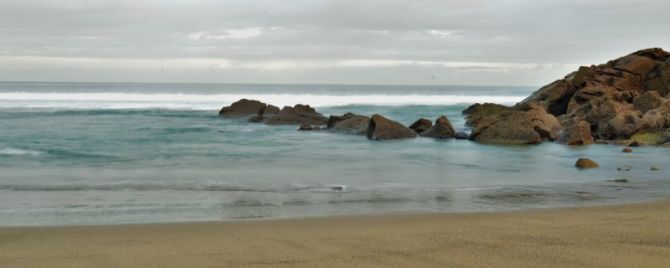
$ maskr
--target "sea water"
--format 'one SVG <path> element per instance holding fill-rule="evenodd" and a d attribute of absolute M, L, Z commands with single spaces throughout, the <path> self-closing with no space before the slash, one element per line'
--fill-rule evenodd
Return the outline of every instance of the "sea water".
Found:
<path fill-rule="evenodd" d="M 422 117 L 433 119 L 446 114 L 457 129 L 466 129 L 461 111 L 474 102 L 516 103 L 531 93 L 532 87 L 302 85 L 153 84 L 2 82 L 0 86 L 0 226 L 99 224 L 276 218 L 412 211 L 443 212 L 501 211 L 534 208 L 636 202 L 667 197 L 670 193 L 670 148 L 638 147 L 630 154 L 621 153 L 621 147 L 609 145 L 567 146 L 550 143 L 524 146 L 484 145 L 465 140 L 437 140 L 422 138 L 394 141 L 370 141 L 363 136 L 336 134 L 325 131 L 299 132 L 296 126 L 269 126 L 240 119 L 225 119 L 217 117 L 218 109 L 244 97 L 279 105 L 309 104 L 325 115 L 352 112 L 367 115 L 378 113 L 407 125 Z M 577 170 L 573 164 L 579 157 L 590 157 L 601 165 L 599 169 Z M 612 182 L 622 178 L 629 179 L 628 183 Z M 651 172 L 652 165 L 661 170 Z"/>

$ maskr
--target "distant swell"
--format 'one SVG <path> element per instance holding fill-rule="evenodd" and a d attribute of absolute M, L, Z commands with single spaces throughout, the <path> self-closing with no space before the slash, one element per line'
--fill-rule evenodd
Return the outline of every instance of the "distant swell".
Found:
<path fill-rule="evenodd" d="M 44 108 L 67 109 L 146 109 L 150 108 L 173 109 L 215 110 L 242 98 L 254 99 L 280 106 L 291 105 L 299 103 L 308 104 L 318 107 L 324 107 L 354 105 L 381 105 L 390 106 L 413 105 L 442 105 L 465 104 L 479 102 L 489 102 L 505 104 L 512 104 L 522 100 L 523 96 L 464 95 L 414 94 L 389 94 L 322 95 L 316 94 L 190 94 L 158 93 L 154 94 L 138 93 L 45 93 L 8 92 L 0 94 L 0 108 Z"/>
<path fill-rule="evenodd" d="M 0 156 L 38 156 L 42 154 L 42 152 L 33 150 L 14 148 L 8 147 L 10 148 L 0 148 Z"/>

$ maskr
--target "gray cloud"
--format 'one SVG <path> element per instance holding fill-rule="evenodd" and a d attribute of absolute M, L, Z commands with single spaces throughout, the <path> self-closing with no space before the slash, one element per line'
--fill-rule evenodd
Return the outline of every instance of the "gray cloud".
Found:
<path fill-rule="evenodd" d="M 647 47 L 668 47 L 670 38 L 667 34 L 670 21 L 665 13 L 670 9 L 670 2 L 646 0 L 616 0 L 612 1 L 576 0 L 557 1 L 499 0 L 414 1 L 402 0 L 372 1 L 174 1 L 0 1 L 0 80 L 160 81 L 189 82 L 335 83 L 464 84 L 516 84 L 539 85 L 560 77 L 580 65 L 598 63 Z"/>

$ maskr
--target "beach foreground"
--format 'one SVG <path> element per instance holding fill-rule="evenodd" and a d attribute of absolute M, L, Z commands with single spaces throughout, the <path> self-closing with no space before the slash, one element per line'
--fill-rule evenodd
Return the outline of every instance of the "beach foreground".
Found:
<path fill-rule="evenodd" d="M 225 222 L 123 225 L 107 226 L 12 228 L 0 228 L 0 267 L 224 267 L 298 266 L 321 267 L 346 266 L 383 266 L 406 267 L 429 266 L 486 267 L 668 267 L 670 259 L 670 201 L 616 206 L 572 208 L 508 213 L 382 215 Z"/>

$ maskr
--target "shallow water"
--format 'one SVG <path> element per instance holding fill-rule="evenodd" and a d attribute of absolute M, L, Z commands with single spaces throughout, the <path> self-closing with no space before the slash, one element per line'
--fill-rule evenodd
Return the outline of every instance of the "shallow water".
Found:
<path fill-rule="evenodd" d="M 670 192 L 669 164 L 670 148 L 636 147 L 633 154 L 623 154 L 620 147 L 605 145 L 573 147 L 547 143 L 536 146 L 504 146 L 484 145 L 462 140 L 437 141 L 423 138 L 399 141 L 373 142 L 364 137 L 323 132 L 297 132 L 295 126 L 270 126 L 217 117 L 217 109 L 246 94 L 279 105 L 298 103 L 316 104 L 318 110 L 327 115 L 348 112 L 367 114 L 380 113 L 406 124 L 422 117 L 433 119 L 445 113 L 457 128 L 463 128 L 464 121 L 460 113 L 472 101 L 514 102 L 523 99 L 533 88 L 457 87 L 414 87 L 245 85 L 114 84 L 31 83 L 0 83 L 0 225 L 37 225 L 96 224 L 306 216 L 397 211 L 497 211 L 529 208 L 631 202 L 667 197 Z M 573 163 L 580 157 L 590 157 L 602 165 L 598 170 L 576 170 Z M 615 183 L 607 180 L 627 177 L 631 183 Z M 651 166 L 657 166 L 661 171 L 650 171 Z"/>

